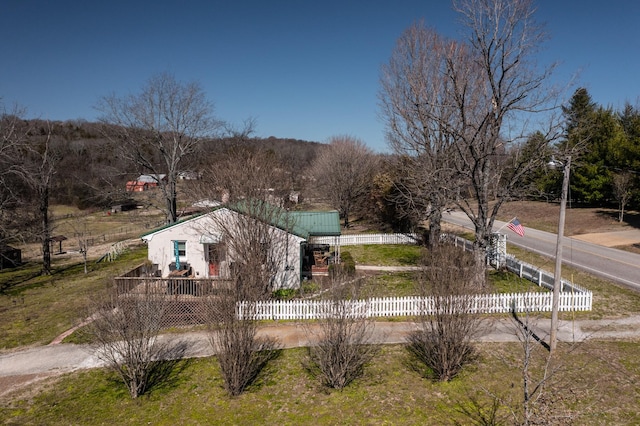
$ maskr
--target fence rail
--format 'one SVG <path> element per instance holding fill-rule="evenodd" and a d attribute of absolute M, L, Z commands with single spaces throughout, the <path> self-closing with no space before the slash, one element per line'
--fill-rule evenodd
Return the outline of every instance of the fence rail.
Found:
<path fill-rule="evenodd" d="M 519 260 L 512 256 L 507 256 L 505 260 L 505 267 L 511 272 L 516 273 L 519 277 L 524 278 L 550 290 L 553 290 L 554 280 L 554 275 L 535 266 Z M 589 291 L 586 288 L 561 278 L 561 292 L 578 293 L 584 293 Z"/>
<path fill-rule="evenodd" d="M 334 301 L 326 300 L 293 300 L 287 301 L 270 300 L 255 302 L 238 302 L 238 314 L 241 318 L 249 312 L 256 320 L 301 320 L 320 319 L 331 315 L 337 308 Z M 460 301 L 470 313 L 486 314 L 520 312 L 541 312 L 552 311 L 552 293 L 513 293 L 511 294 L 483 294 L 467 296 L 464 301 Z M 348 309 L 356 315 L 374 318 L 379 317 L 397 317 L 435 314 L 439 305 L 433 297 L 403 297 L 401 298 L 375 298 L 351 301 L 341 301 L 348 305 Z M 587 311 L 592 309 L 592 292 L 576 293 L 560 293 L 559 306 L 559 311 Z M 453 307 L 458 302 L 453 302 Z"/>
<path fill-rule="evenodd" d="M 393 234 L 358 234 L 344 235 L 333 237 L 312 237 L 310 242 L 318 244 L 327 244 L 332 245 L 337 243 L 341 246 L 376 244 L 416 244 L 419 240 L 419 236 L 416 234 L 411 234 L 395 233 Z"/>
<path fill-rule="evenodd" d="M 114 278 L 116 290 L 118 295 L 131 294 L 144 294 L 149 293 L 162 294 L 175 297 L 182 296 L 191 296 L 200 297 L 209 295 L 229 289 L 229 281 L 224 279 L 184 278 L 166 278 L 129 276 L 127 277 L 118 277 Z"/>

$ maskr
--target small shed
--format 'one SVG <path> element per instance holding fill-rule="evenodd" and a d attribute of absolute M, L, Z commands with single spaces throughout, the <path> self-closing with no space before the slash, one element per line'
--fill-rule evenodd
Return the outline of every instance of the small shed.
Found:
<path fill-rule="evenodd" d="M 0 269 L 13 268 L 18 266 L 22 263 L 21 258 L 21 250 L 7 245 L 0 245 Z"/>
<path fill-rule="evenodd" d="M 62 248 L 62 242 L 68 239 L 63 235 L 58 235 L 49 238 L 49 242 L 53 248 L 54 243 L 58 243 L 58 250 L 57 254 L 63 254 L 65 253 Z"/>

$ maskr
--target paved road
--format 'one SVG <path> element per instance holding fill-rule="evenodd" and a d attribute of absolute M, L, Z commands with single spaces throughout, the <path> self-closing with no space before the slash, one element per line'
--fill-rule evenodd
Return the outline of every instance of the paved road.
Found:
<path fill-rule="evenodd" d="M 595 244 L 575 238 L 563 237 L 563 263 L 635 289 L 640 291 L 640 255 Z M 526 228 L 526 233 L 524 237 L 519 236 L 507 229 L 505 222 L 495 221 L 494 230 L 502 228 L 502 232 L 507 233 L 509 242 L 514 245 L 542 255 L 554 258 L 556 249 L 557 235 L 552 233 Z M 474 229 L 471 222 L 463 212 L 453 212 L 442 217 L 444 221 L 470 229 Z"/>

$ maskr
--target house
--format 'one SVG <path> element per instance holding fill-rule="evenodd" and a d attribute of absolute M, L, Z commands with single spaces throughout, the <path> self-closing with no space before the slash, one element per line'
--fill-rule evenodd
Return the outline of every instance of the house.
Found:
<path fill-rule="evenodd" d="M 142 192 L 158 186 L 159 182 L 166 181 L 166 174 L 148 175 L 143 175 L 145 174 L 139 176 L 136 180 L 126 182 L 126 192 Z"/>
<path fill-rule="evenodd" d="M 238 262 L 243 253 L 234 253 L 234 244 L 224 240 L 237 235 L 231 230 L 240 228 L 249 215 L 247 205 L 237 204 L 233 206 L 218 207 L 211 212 L 168 225 L 143 235 L 142 239 L 148 244 L 148 258 L 151 263 L 157 266 L 158 274 L 164 277 L 223 278 L 229 274 L 233 267 L 234 262 Z M 271 236 L 270 255 L 277 260 L 277 272 L 272 278 L 272 285 L 274 290 L 281 288 L 297 288 L 304 276 L 308 276 L 317 257 L 313 255 L 313 250 L 318 248 L 313 244 L 313 236 L 340 236 L 340 228 L 338 212 L 287 212 L 274 205 L 269 208 L 284 214 L 269 215 L 270 219 L 261 221 L 268 227 Z"/>

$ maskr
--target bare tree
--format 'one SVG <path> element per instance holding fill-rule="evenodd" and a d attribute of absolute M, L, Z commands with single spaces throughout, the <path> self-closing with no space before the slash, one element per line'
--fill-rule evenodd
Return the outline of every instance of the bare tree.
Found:
<path fill-rule="evenodd" d="M 230 148 L 207 174 L 216 185 L 215 192 L 219 195 L 225 194 L 226 208 L 218 210 L 211 215 L 213 219 L 210 228 L 202 231 L 219 236 L 215 255 L 225 259 L 226 270 L 221 273 L 225 280 L 222 290 L 208 297 L 207 322 L 211 330 L 210 341 L 217 355 L 227 392 L 232 395 L 238 395 L 251 384 L 268 361 L 277 354 L 278 342 L 257 336 L 256 302 L 270 298 L 275 289 L 288 287 L 294 270 L 289 263 L 289 251 L 299 246 L 287 231 L 293 227 L 286 209 L 270 202 L 282 198 L 278 197 L 281 174 L 272 155 L 265 151 L 252 149 L 239 144 Z"/>
<path fill-rule="evenodd" d="M 409 29 L 399 41 L 389 66 L 383 69 L 383 111 L 387 120 L 390 141 L 404 153 L 417 160 L 422 155 L 428 159 L 426 167 L 431 173 L 422 178 L 428 181 L 420 189 L 436 188 L 450 176 L 451 184 L 440 189 L 434 189 L 431 198 L 453 199 L 456 204 L 472 221 L 475 227 L 477 281 L 484 282 L 485 255 L 495 218 L 503 202 L 510 199 L 521 178 L 539 165 L 542 158 L 518 155 L 518 150 L 532 129 L 532 113 L 553 109 L 557 97 L 555 92 L 544 87 L 554 66 L 539 70 L 534 61 L 534 56 L 545 37 L 544 30 L 533 21 L 533 8 L 530 0 L 454 0 L 454 5 L 468 34 L 466 41 L 454 42 L 446 40 L 419 26 Z M 543 132 L 547 137 L 535 139 L 546 145 L 554 135 L 555 126 L 547 124 L 549 128 Z M 410 162 L 410 173 L 415 173 L 415 162 Z M 445 171 L 443 179 L 435 172 Z M 508 157 L 509 167 L 504 166 Z"/>
<path fill-rule="evenodd" d="M 624 219 L 624 210 L 632 195 L 633 177 L 630 172 L 624 172 L 620 173 L 615 173 L 613 177 L 613 190 L 614 196 L 618 202 L 619 210 L 618 220 L 621 224 Z"/>
<path fill-rule="evenodd" d="M 208 102 L 200 85 L 196 83 L 180 83 L 170 74 L 160 74 L 151 78 L 140 93 L 123 97 L 112 95 L 103 97 L 98 104 L 98 108 L 102 113 L 101 121 L 105 124 L 104 131 L 109 138 L 121 145 L 124 156 L 141 169 L 149 173 L 157 179 L 165 200 L 165 211 L 168 223 L 177 221 L 177 177 L 189 155 L 193 154 L 202 140 L 210 137 L 219 125 L 212 117 L 212 105 Z M 160 179 L 160 175 L 166 175 L 166 180 Z"/>
<path fill-rule="evenodd" d="M 248 199 L 261 200 L 277 206 L 283 206 L 286 199 L 290 192 L 289 180 L 287 175 L 275 154 L 269 150 L 253 147 L 243 142 L 242 137 L 238 137 L 229 147 L 218 155 L 216 160 L 205 169 L 200 183 L 202 187 L 199 192 L 202 197 L 213 197 L 226 202 L 232 203 Z"/>
<path fill-rule="evenodd" d="M 376 172 L 377 158 L 373 153 L 363 142 L 356 138 L 348 136 L 337 136 L 332 138 L 328 147 L 319 153 L 313 166 L 314 185 L 323 198 L 328 200 L 329 204 L 339 211 L 344 220 L 345 228 L 350 226 L 350 215 L 370 192 L 373 178 Z"/>
<path fill-rule="evenodd" d="M 472 221 L 475 227 L 476 262 L 478 269 L 477 280 L 482 281 L 481 269 L 495 218 L 504 201 L 509 199 L 523 176 L 539 166 L 543 158 L 513 155 L 512 167 L 503 167 L 500 155 L 517 148 L 528 135 L 533 114 L 556 107 L 557 93 L 545 87 L 555 65 L 540 69 L 535 62 L 535 55 L 546 37 L 544 29 L 534 21 L 534 9 L 531 0 L 454 0 L 454 9 L 459 13 L 468 32 L 466 60 L 450 61 L 448 74 L 454 87 L 452 101 L 457 114 L 452 129 L 457 141 L 456 167 L 459 174 L 469 184 L 469 195 L 463 194 L 456 199 L 457 204 Z M 538 139 L 543 145 L 556 136 L 556 123 L 552 119 L 545 133 L 548 137 Z"/>
<path fill-rule="evenodd" d="M 460 47 L 457 43 L 445 39 L 421 23 L 413 25 L 405 31 L 398 41 L 388 64 L 382 66 L 380 99 L 383 116 L 386 122 L 388 143 L 398 157 L 397 163 L 402 175 L 395 183 L 397 191 L 394 200 L 408 216 L 415 217 L 418 221 L 429 220 L 429 245 L 436 245 L 440 236 L 440 223 L 442 214 L 448 203 L 456 193 L 457 179 L 453 162 L 454 134 L 450 131 L 451 121 L 456 118 L 451 103 L 447 98 L 452 91 L 452 79 L 447 75 L 448 61 L 454 59 Z"/>
<path fill-rule="evenodd" d="M 236 396 L 242 393 L 257 377 L 270 360 L 278 356 L 278 342 L 274 339 L 257 336 L 258 329 L 255 314 L 255 300 L 246 300 L 241 295 L 242 291 L 237 284 L 237 279 L 232 278 L 230 288 L 217 292 L 207 298 L 207 322 L 210 328 L 209 339 L 218 360 L 226 391 L 232 396 Z M 243 301 L 242 309 L 238 309 L 239 301 Z"/>
<path fill-rule="evenodd" d="M 118 374 L 126 386 L 132 398 L 136 398 L 148 391 L 158 377 L 157 373 L 162 373 L 162 360 L 180 358 L 185 348 L 179 344 L 171 346 L 157 339 L 164 321 L 167 305 L 166 295 L 150 291 L 149 286 L 142 286 L 147 290 L 131 294 L 117 296 L 114 291 L 104 299 L 90 304 L 91 318 L 87 331 L 92 338 L 98 357 L 106 363 L 107 367 Z"/>
<path fill-rule="evenodd" d="M 16 107 L 8 112 L 2 104 L 0 112 L 0 242 L 4 243 L 8 239 L 12 238 L 16 235 L 17 227 L 15 224 L 16 210 L 20 200 L 20 187 L 16 181 L 17 177 L 10 172 L 15 163 L 15 158 L 17 158 L 17 146 L 27 138 L 27 128 L 21 117 L 24 111 Z"/>
<path fill-rule="evenodd" d="M 53 225 L 50 216 L 49 207 L 53 182 L 60 156 L 58 141 L 53 138 L 50 123 L 46 123 L 46 128 L 40 129 L 40 134 L 35 134 L 34 129 L 29 129 L 26 134 L 26 138 L 15 146 L 15 155 L 23 160 L 19 162 L 14 162 L 9 169 L 10 173 L 18 177 L 32 193 L 35 199 L 37 215 L 40 223 L 39 230 L 36 234 L 41 241 L 42 257 L 43 264 L 42 273 L 47 275 L 51 273 L 51 237 Z"/>
<path fill-rule="evenodd" d="M 472 340 L 478 330 L 479 318 L 473 310 L 473 295 L 479 291 L 478 287 L 474 286 L 472 278 L 475 272 L 474 259 L 470 254 L 448 244 L 443 244 L 425 255 L 422 268 L 418 276 L 419 287 L 421 296 L 425 297 L 425 303 L 419 316 L 418 329 L 408 336 L 408 349 L 416 361 L 416 369 L 426 376 L 442 381 L 448 381 L 457 376 L 464 366 L 473 360 L 476 352 Z"/>
<path fill-rule="evenodd" d="M 90 237 L 90 233 L 88 229 L 86 216 L 78 216 L 71 222 L 71 226 L 74 231 L 75 236 L 77 240 L 79 251 L 83 259 L 84 273 L 87 274 L 88 272 L 87 262 L 88 258 L 88 251 L 91 246 L 92 238 Z"/>
<path fill-rule="evenodd" d="M 324 385 L 331 388 L 342 389 L 362 374 L 364 368 L 379 351 L 379 345 L 373 343 L 372 338 L 374 330 L 374 325 L 371 319 L 367 317 L 367 305 L 354 302 L 357 294 L 353 292 L 354 286 L 350 283 L 353 279 L 344 274 L 335 274 L 332 279 L 329 299 L 321 313 L 321 317 L 316 324 L 307 326 L 307 333 L 311 342 L 304 363 L 307 369 L 320 378 Z"/>
<path fill-rule="evenodd" d="M 209 296 L 207 302 L 207 322 L 210 327 L 210 341 L 217 355 L 226 389 L 232 395 L 238 395 L 254 380 L 265 365 L 274 355 L 277 348 L 277 341 L 257 337 L 257 320 L 255 316 L 255 303 L 269 298 L 280 277 L 286 283 L 287 271 L 281 271 L 282 257 L 279 230 L 265 222 L 279 209 L 258 200 L 249 200 L 242 205 L 243 213 L 238 213 L 230 210 L 227 215 L 216 216 L 215 228 L 221 237 L 217 248 L 228 261 L 228 271 L 223 273 L 226 279 L 222 290 Z"/>

